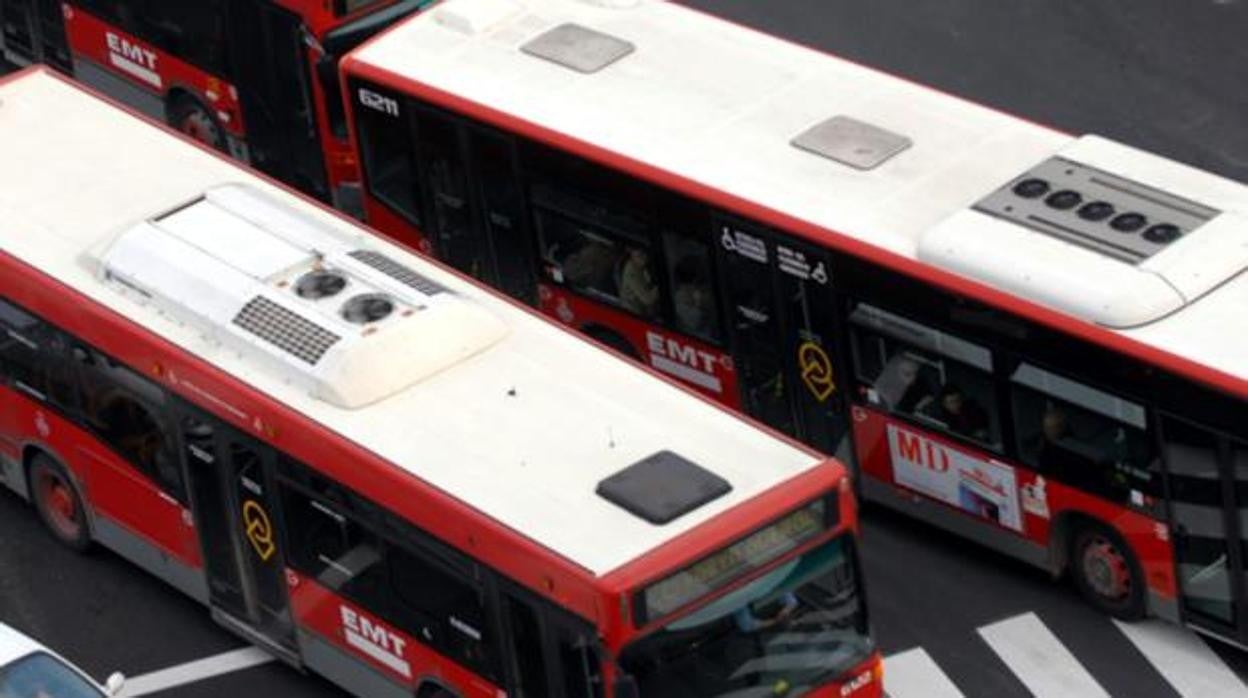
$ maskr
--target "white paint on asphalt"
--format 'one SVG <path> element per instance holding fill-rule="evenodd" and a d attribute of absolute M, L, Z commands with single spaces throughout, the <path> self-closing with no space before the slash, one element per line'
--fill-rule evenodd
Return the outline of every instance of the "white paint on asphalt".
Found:
<path fill-rule="evenodd" d="M 1038 698 L 1067 698 L 1074 695 L 1083 698 L 1109 698 L 1109 694 L 1034 613 L 1025 613 L 978 629 L 979 634 L 1029 690 Z"/>
<path fill-rule="evenodd" d="M 121 695 L 127 698 L 131 698 L 157 692 L 257 666 L 274 660 L 273 656 L 256 647 L 246 647 L 240 649 L 150 673 L 127 679 Z"/>
<path fill-rule="evenodd" d="M 1115 620 L 1115 624 L 1168 681 L 1183 698 L 1248 698 L 1248 688 L 1214 652 L 1193 632 L 1159 621 L 1126 623 Z"/>
<path fill-rule="evenodd" d="M 963 698 L 964 694 L 957 688 L 932 659 L 922 648 L 915 648 L 884 658 L 884 685 L 888 695 L 892 698 Z"/>

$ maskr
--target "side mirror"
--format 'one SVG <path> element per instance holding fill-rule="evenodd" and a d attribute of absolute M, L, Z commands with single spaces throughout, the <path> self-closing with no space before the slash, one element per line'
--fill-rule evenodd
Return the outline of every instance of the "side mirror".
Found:
<path fill-rule="evenodd" d="M 115 672 L 106 679 L 105 690 L 108 696 L 115 696 L 119 695 L 125 683 L 125 676 L 119 672 Z"/>
<path fill-rule="evenodd" d="M 638 685 L 634 677 L 626 674 L 616 676 L 612 687 L 613 698 L 640 698 L 640 693 Z"/>

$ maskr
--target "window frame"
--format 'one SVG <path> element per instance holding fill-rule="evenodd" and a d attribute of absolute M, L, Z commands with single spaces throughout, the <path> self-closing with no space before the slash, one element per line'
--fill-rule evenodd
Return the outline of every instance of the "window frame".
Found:
<path fill-rule="evenodd" d="M 1007 455 L 1011 442 L 1010 415 L 1001 399 L 998 371 L 1003 357 L 991 347 L 929 324 L 884 309 L 868 301 L 852 301 L 847 323 L 851 370 L 858 387 L 856 401 L 920 428 L 966 444 L 972 448 L 1001 456 Z M 934 384 L 930 400 L 906 411 L 875 397 L 876 385 L 893 360 L 906 354 L 917 364 L 931 366 L 933 357 L 939 361 L 938 385 Z M 941 393 L 951 384 L 956 385 L 963 396 L 977 401 L 987 423 L 987 440 L 955 430 L 935 417 L 919 412 L 925 405 L 939 402 Z M 888 352 L 878 375 L 869 379 L 864 370 L 863 343 L 868 342 L 890 342 L 897 350 Z M 948 365 L 944 362 L 953 362 L 960 372 L 967 372 L 982 381 L 977 390 L 968 389 L 964 378 L 960 384 L 950 382 Z"/>

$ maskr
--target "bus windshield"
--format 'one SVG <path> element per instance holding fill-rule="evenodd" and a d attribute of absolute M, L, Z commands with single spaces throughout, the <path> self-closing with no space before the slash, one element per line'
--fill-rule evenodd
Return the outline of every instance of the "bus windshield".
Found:
<path fill-rule="evenodd" d="M 621 667 L 635 679 L 644 698 L 682 698 L 688 696 L 772 696 L 805 691 L 825 683 L 869 657 L 874 648 L 868 627 L 850 536 L 846 534 L 781 565 L 752 582 L 673 621 L 625 649 L 620 659 Z"/>

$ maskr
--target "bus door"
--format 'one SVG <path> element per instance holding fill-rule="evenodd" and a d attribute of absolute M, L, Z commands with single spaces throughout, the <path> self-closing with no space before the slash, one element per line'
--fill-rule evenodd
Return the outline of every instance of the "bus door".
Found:
<path fill-rule="evenodd" d="M 194 513 L 201 540 L 213 617 L 225 626 L 270 649 L 289 662 L 298 664 L 293 624 L 284 576 L 284 556 L 280 547 L 273 493 L 273 450 L 186 403 L 179 404 L 179 421 Z"/>
<path fill-rule="evenodd" d="M 474 205 L 469 183 L 469 171 L 462 138 L 464 134 L 457 123 L 445 114 L 418 107 L 416 133 L 417 149 L 422 164 L 420 171 L 427 202 L 425 228 L 426 237 L 433 245 L 436 256 L 457 269 L 488 284 L 495 283 L 486 235 L 480 220 L 479 210 Z"/>
<path fill-rule="evenodd" d="M 831 273 L 824 253 L 778 238 L 761 227 L 727 216 L 717 216 L 714 221 L 731 329 L 732 352 L 745 411 L 776 429 L 791 435 L 801 435 L 806 441 L 828 453 L 836 452 L 848 430 L 838 389 Z"/>
<path fill-rule="evenodd" d="M 63 24 L 61 0 L 0 0 L 0 42 L 7 58 L 20 63 L 44 62 L 64 72 L 69 72 L 72 68 Z"/>
<path fill-rule="evenodd" d="M 604 691 L 600 656 L 595 629 L 587 623 L 559 610 L 521 590 L 505 585 L 501 592 L 502 615 L 507 629 L 508 646 L 504 654 L 508 657 L 507 670 L 513 689 L 509 695 L 519 698 L 602 698 Z"/>
<path fill-rule="evenodd" d="M 457 269 L 522 301 L 534 304 L 536 287 L 531 265 L 532 256 L 525 227 L 524 203 L 516 166 L 513 141 L 503 134 L 487 127 L 465 124 L 441 112 L 421 108 L 417 110 L 416 140 L 422 166 L 420 170 L 427 202 L 426 234 L 438 257 Z"/>
<path fill-rule="evenodd" d="M 467 142 L 470 161 L 477 187 L 476 194 L 480 203 L 480 225 L 489 243 L 493 262 L 493 277 L 487 281 L 513 298 L 531 305 L 536 304 L 536 285 L 532 262 L 534 257 L 516 161 L 514 140 L 502 133 L 483 127 L 467 127 Z"/>
<path fill-rule="evenodd" d="M 229 4 L 227 37 L 230 43 L 230 62 L 242 109 L 250 164 L 266 173 L 324 201 L 329 201 L 327 177 L 316 121 L 305 40 L 306 30 L 298 16 L 271 3 L 258 0 L 231 0 Z"/>
<path fill-rule="evenodd" d="M 1189 624 L 1242 644 L 1248 637 L 1248 584 L 1244 543 L 1248 538 L 1248 444 L 1216 433 L 1181 419 L 1164 416 L 1161 421 L 1174 553 L 1176 558 L 1181 617 Z"/>
<path fill-rule="evenodd" d="M 782 344 L 783 335 L 778 293 L 772 271 L 775 260 L 775 248 L 767 233 L 757 226 L 725 216 L 718 216 L 713 223 L 722 260 L 720 267 L 723 277 L 724 301 L 727 305 L 733 355 L 744 411 L 785 434 L 797 435 L 797 423 L 792 402 L 792 387 L 786 375 L 785 360 L 777 350 Z"/>
<path fill-rule="evenodd" d="M 778 277 L 780 311 L 784 320 L 784 350 L 794 382 L 792 394 L 803 440 L 826 453 L 834 454 L 846 464 L 854 463 L 854 451 L 847 436 L 850 432 L 840 386 L 840 367 L 835 350 L 838 344 L 834 322 L 831 268 L 826 252 L 784 239 L 777 241 L 775 269 Z"/>

